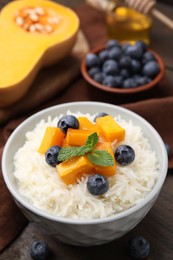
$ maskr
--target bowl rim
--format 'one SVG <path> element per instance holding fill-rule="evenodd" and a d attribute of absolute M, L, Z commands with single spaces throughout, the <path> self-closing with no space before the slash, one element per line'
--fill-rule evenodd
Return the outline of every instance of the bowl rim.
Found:
<path fill-rule="evenodd" d="M 163 141 L 161 137 L 154 127 L 146 120 L 135 112 L 119 106 L 107 103 L 94 101 L 79 101 L 77 102 L 69 102 L 49 107 L 38 112 L 37 112 L 23 121 L 12 133 L 8 139 L 5 145 L 2 156 L 2 174 L 4 181 L 14 200 L 21 204 L 25 208 L 31 212 L 37 215 L 52 221 L 69 224 L 78 225 L 91 225 L 112 222 L 119 219 L 124 218 L 132 214 L 140 209 L 148 203 L 153 198 L 159 194 L 166 177 L 168 166 L 168 159 L 166 149 Z M 75 106 L 73 107 L 84 106 L 88 106 L 91 105 L 97 105 L 121 111 L 133 116 L 147 126 L 156 138 L 160 145 L 163 157 L 162 158 L 162 168 L 159 170 L 163 173 L 158 178 L 157 182 L 156 182 L 154 187 L 145 198 L 135 205 L 128 209 L 122 212 L 118 213 L 113 216 L 101 218 L 93 219 L 85 219 L 87 220 L 79 219 L 73 219 L 57 216 L 39 209 L 34 206 L 30 203 L 21 195 L 17 192 L 15 190 L 12 184 L 9 179 L 7 171 L 5 166 L 7 162 L 8 154 L 12 140 L 14 139 L 17 132 L 23 130 L 21 129 L 27 125 L 29 126 L 32 120 L 40 116 L 44 116 L 45 113 L 59 108 L 64 108 L 66 112 L 71 109 L 68 107 Z"/>
<path fill-rule="evenodd" d="M 155 57 L 160 67 L 160 71 L 158 75 L 150 82 L 144 85 L 141 85 L 141 86 L 128 89 L 119 88 L 106 86 L 99 83 L 92 79 L 89 75 L 87 71 L 86 60 L 87 53 L 83 59 L 82 59 L 80 67 L 81 72 L 85 80 L 92 86 L 98 89 L 102 90 L 106 92 L 121 94 L 129 94 L 138 93 L 152 88 L 153 87 L 154 87 L 160 82 L 163 77 L 165 73 L 165 65 L 162 59 L 159 54 L 155 51 L 153 49 L 149 48 L 148 50 L 152 52 L 152 53 Z M 88 53 L 97 53 L 106 48 L 106 45 L 101 45 L 89 51 Z"/>

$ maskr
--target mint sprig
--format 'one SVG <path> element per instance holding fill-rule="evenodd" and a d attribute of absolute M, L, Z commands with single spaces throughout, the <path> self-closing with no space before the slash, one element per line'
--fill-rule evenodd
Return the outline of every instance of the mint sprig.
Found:
<path fill-rule="evenodd" d="M 69 159 L 75 156 L 82 156 L 86 154 L 87 152 L 91 151 L 90 147 L 84 146 L 80 146 L 82 147 L 65 147 L 60 150 L 58 157 L 58 161 L 64 161 Z"/>
<path fill-rule="evenodd" d="M 94 148 L 98 142 L 99 139 L 97 134 L 95 131 L 93 134 L 89 135 L 87 140 L 85 146 L 90 147 L 91 150 L 94 149 Z"/>
<path fill-rule="evenodd" d="M 109 153 L 105 150 L 100 150 L 94 149 L 99 140 L 98 136 L 96 132 L 92 133 L 94 134 L 89 135 L 85 144 L 85 145 L 78 147 L 65 147 L 60 150 L 58 157 L 58 161 L 64 161 L 69 159 L 75 156 L 82 156 L 86 154 L 88 158 L 93 164 L 101 166 L 112 166 L 114 165 L 114 161 L 113 158 L 110 153 Z"/>
<path fill-rule="evenodd" d="M 88 158 L 93 164 L 101 166 L 112 166 L 114 165 L 112 155 L 105 150 L 95 150 L 97 149 L 94 150 L 86 156 L 88 157 Z"/>

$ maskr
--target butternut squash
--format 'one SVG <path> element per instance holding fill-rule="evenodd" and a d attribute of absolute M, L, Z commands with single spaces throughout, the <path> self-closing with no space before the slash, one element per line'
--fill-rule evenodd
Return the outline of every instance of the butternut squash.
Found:
<path fill-rule="evenodd" d="M 69 54 L 76 40 L 79 27 L 79 19 L 75 12 L 64 6 L 48 0 L 15 0 L 17 1 L 12 1 L 1 10 L 0 17 L 0 76 L 0 106 L 5 107 L 10 105 L 22 98 L 29 88 L 36 76 L 38 72 L 42 67 L 47 66 L 59 61 Z"/>
<path fill-rule="evenodd" d="M 98 127 L 94 124 L 86 117 L 78 117 L 79 125 L 79 129 L 84 130 L 91 130 L 95 132 L 98 132 Z"/>
<path fill-rule="evenodd" d="M 111 176 L 115 175 L 116 173 L 116 162 L 114 158 L 114 164 L 113 166 L 104 166 L 94 165 L 94 172 L 100 174 L 101 174 L 108 177 Z M 95 149 L 100 150 L 105 150 L 112 155 L 113 159 L 114 157 L 114 154 L 112 148 L 111 142 L 99 141 L 95 148 Z"/>
<path fill-rule="evenodd" d="M 69 128 L 66 135 L 66 141 L 69 146 L 80 146 L 85 145 L 86 141 L 89 136 L 90 135 L 96 131 L 92 130 L 85 130 L 75 129 Z"/>
<path fill-rule="evenodd" d="M 43 137 L 42 141 L 38 150 L 39 153 L 45 154 L 48 149 L 52 146 L 57 145 L 61 146 L 63 142 L 65 135 L 61 130 L 60 128 L 54 127 L 47 127 Z"/>
<path fill-rule="evenodd" d="M 114 119 L 111 115 L 107 115 L 107 116 L 97 118 L 96 121 L 96 126 L 99 128 L 100 134 L 104 136 L 107 141 L 114 142 L 112 141 L 117 140 L 119 142 L 123 140 L 124 140 L 125 134 L 125 129 L 120 126 Z"/>
<path fill-rule="evenodd" d="M 85 156 L 81 156 L 79 157 L 73 157 L 68 160 L 61 163 L 56 166 L 57 171 L 60 177 L 67 185 L 76 183 L 78 178 L 79 179 L 80 179 L 82 175 L 91 173 L 93 169 L 93 165 Z"/>

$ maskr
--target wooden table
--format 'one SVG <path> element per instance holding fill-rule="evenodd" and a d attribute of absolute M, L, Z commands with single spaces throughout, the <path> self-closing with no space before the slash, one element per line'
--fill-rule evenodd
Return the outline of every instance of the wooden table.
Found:
<path fill-rule="evenodd" d="M 108 244 L 100 246 L 87 248 L 70 246 L 61 243 L 57 243 L 50 238 L 46 237 L 35 225 L 30 222 L 19 236 L 0 256 L 0 260 L 7 260 L 11 259 L 16 260 L 29 260 L 30 258 L 29 250 L 31 243 L 35 240 L 42 239 L 48 243 L 53 253 L 50 259 L 75 260 L 85 260 L 92 259 L 96 260 L 105 259 L 109 260 L 114 259 L 123 260 L 130 259 L 127 250 L 126 251 L 129 238 L 133 235 L 140 234 L 147 238 L 151 244 L 151 255 L 146 259 L 159 260 L 173 260 L 173 207 L 171 202 L 173 182 L 173 172 L 171 169 L 168 173 L 164 186 L 158 199 L 152 209 L 140 224 L 125 236 Z M 154 24 L 152 32 L 152 47 L 157 51 L 158 51 L 164 60 L 166 65 L 166 71 L 173 88 L 173 54 L 172 50 L 173 42 L 173 32 L 171 31 L 158 21 L 154 20 Z M 173 17 L 173 7 L 159 3 L 158 6 L 160 10 L 171 17 Z M 71 4 L 73 3 L 73 7 L 83 1 L 77 0 L 79 1 L 71 1 Z M 101 252 L 102 257 L 98 256 L 98 251 Z M 65 259 L 63 254 L 68 251 L 68 257 L 65 253 Z M 114 246 L 114 252 L 110 251 Z M 70 1 L 67 1 L 68 6 Z"/>

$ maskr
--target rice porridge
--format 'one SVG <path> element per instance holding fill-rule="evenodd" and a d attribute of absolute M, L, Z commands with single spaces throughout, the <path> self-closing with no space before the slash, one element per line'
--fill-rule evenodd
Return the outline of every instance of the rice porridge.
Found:
<path fill-rule="evenodd" d="M 19 191 L 27 200 L 37 208 L 57 216 L 74 219 L 92 219 L 108 217 L 126 210 L 136 204 L 148 194 L 154 186 L 158 176 L 158 161 L 155 153 L 152 149 L 148 141 L 144 136 L 141 128 L 136 125 L 131 121 L 127 121 L 118 116 L 115 119 L 118 124 L 126 130 L 125 138 L 117 145 L 124 144 L 134 147 L 135 155 L 135 159 L 130 165 L 122 166 L 116 163 L 116 174 L 112 176 L 108 177 L 109 187 L 106 193 L 100 196 L 94 196 L 88 191 L 87 186 L 89 175 L 87 174 L 81 177 L 77 183 L 68 185 L 62 181 L 55 168 L 48 165 L 45 160 L 45 156 L 39 153 L 38 149 L 43 138 L 45 131 L 48 126 L 53 126 L 57 127 L 57 122 L 64 115 L 60 115 L 55 118 L 48 117 L 47 120 L 41 120 L 32 131 L 26 133 L 26 143 L 16 153 L 14 159 L 14 166 L 15 168 L 14 175 L 16 179 Z M 74 114 L 69 111 L 66 113 L 77 117 L 82 116 L 86 117 L 93 123 L 95 115 L 86 114 L 84 115 L 79 112 Z"/>

